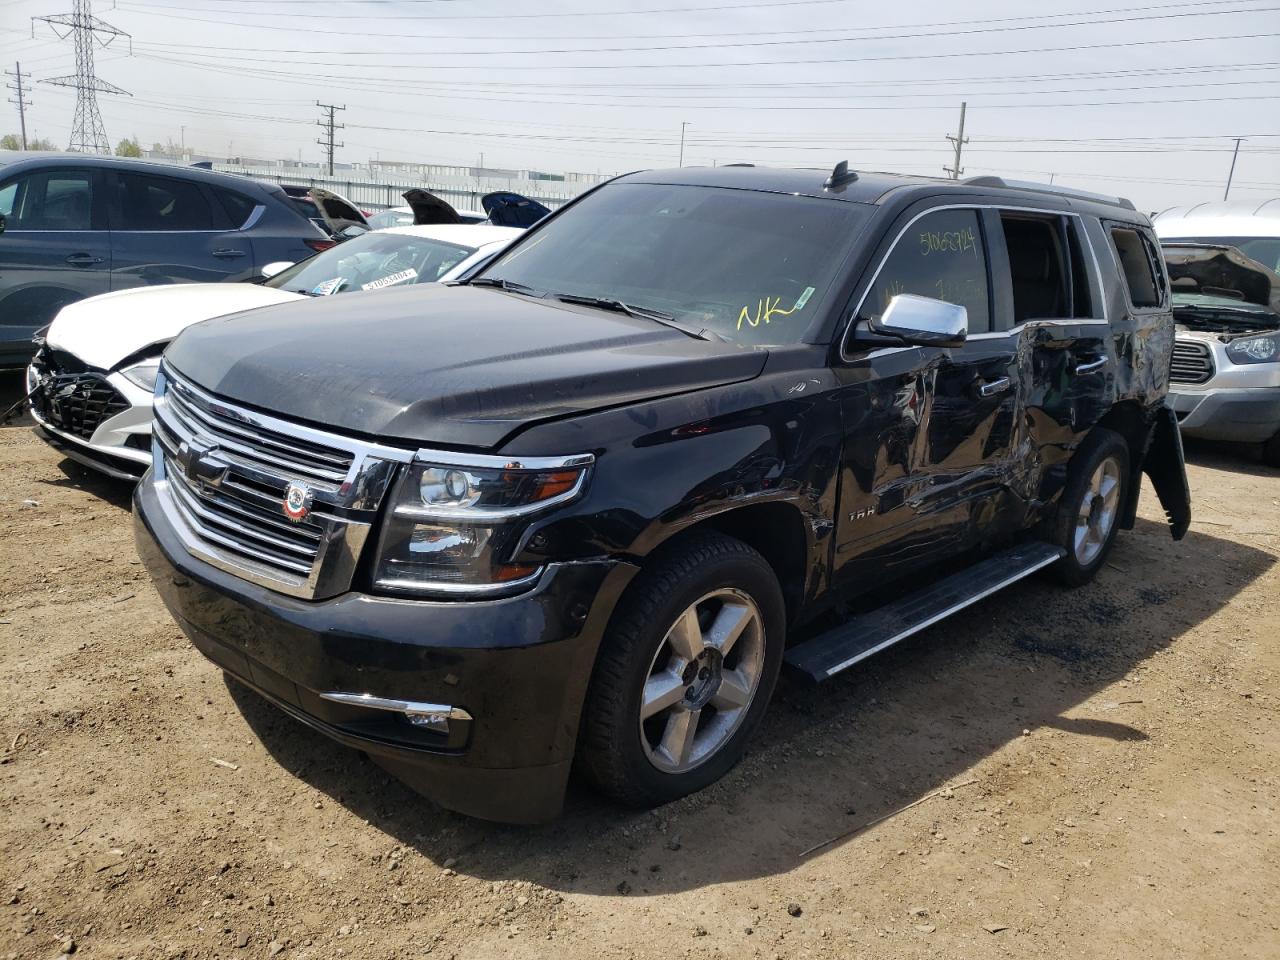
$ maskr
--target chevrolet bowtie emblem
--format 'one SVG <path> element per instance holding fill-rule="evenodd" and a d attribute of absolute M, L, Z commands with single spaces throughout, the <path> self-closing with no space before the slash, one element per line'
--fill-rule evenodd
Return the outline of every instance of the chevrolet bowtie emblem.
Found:
<path fill-rule="evenodd" d="M 230 464 L 218 454 L 218 447 L 214 444 L 207 444 L 195 439 L 181 443 L 178 449 L 176 459 L 186 478 L 194 484 L 216 488 L 220 486 L 227 474 Z"/>

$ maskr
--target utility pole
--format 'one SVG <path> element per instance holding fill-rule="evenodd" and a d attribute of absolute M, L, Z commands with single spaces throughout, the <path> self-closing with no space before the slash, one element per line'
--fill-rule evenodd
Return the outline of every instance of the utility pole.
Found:
<path fill-rule="evenodd" d="M 958 180 L 963 171 L 961 164 L 962 149 L 969 141 L 964 135 L 965 119 L 967 102 L 962 102 L 960 113 L 959 127 L 957 136 L 948 135 L 946 139 L 954 145 L 954 167 L 944 167 L 944 171 L 950 174 L 952 180 Z"/>
<path fill-rule="evenodd" d="M 26 99 L 26 91 L 30 88 L 24 87 L 24 79 L 29 80 L 31 74 L 25 74 L 21 71 L 20 62 L 15 62 L 15 72 L 5 71 L 6 75 L 14 77 L 14 81 L 6 84 L 8 89 L 15 91 L 16 96 L 9 98 L 9 102 L 17 106 L 20 118 L 21 144 L 23 152 L 28 149 L 25 119 L 25 109 L 31 106 L 31 102 Z"/>
<path fill-rule="evenodd" d="M 1233 177 L 1239 150 L 1240 144 L 1245 138 L 1234 138 L 1235 142 L 1235 146 L 1234 150 L 1228 178 L 1224 192 L 1224 202 L 1228 199 L 1229 192 Z"/>
<path fill-rule="evenodd" d="M 72 130 L 68 150 L 81 152 L 110 153 L 111 149 L 96 99 L 96 93 L 131 95 L 127 91 L 96 76 L 94 65 L 95 44 L 106 47 L 119 37 L 125 37 L 131 39 L 129 34 L 92 15 L 90 0 L 73 0 L 72 13 L 32 18 L 33 22 L 38 21 L 48 23 L 59 39 L 74 37 L 76 72 L 72 75 L 48 79 L 41 82 L 75 89 L 77 94 Z"/>
<path fill-rule="evenodd" d="M 316 105 L 328 113 L 326 118 L 317 121 L 317 125 L 326 129 L 326 136 L 316 141 L 319 145 L 326 147 L 328 176 L 332 177 L 334 173 L 334 155 L 335 147 L 344 147 L 345 143 L 335 143 L 334 136 L 335 130 L 343 129 L 346 125 L 335 123 L 335 111 L 345 111 L 346 107 L 342 106 L 322 104 L 317 100 Z"/>
<path fill-rule="evenodd" d="M 685 131 L 689 123 L 687 122 L 682 122 L 681 127 L 680 154 L 679 152 L 679 166 L 683 168 L 683 158 L 685 139 Z"/>

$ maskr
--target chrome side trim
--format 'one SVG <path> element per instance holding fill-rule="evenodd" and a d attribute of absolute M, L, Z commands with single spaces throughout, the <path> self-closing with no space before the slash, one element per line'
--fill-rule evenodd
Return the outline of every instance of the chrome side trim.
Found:
<path fill-rule="evenodd" d="M 593 465 L 596 457 L 590 453 L 556 457 L 509 457 L 464 453 L 426 448 L 419 448 L 413 457 L 416 461 L 445 466 L 472 467 L 534 472 Z"/>
<path fill-rule="evenodd" d="M 918 624 L 910 627 L 871 648 L 861 652 L 828 669 L 824 674 L 829 677 L 930 626 L 1051 564 L 1056 562 L 1066 554 L 1066 550 L 1059 550 L 1057 555 L 1041 559 L 995 584 L 977 593 L 965 598 L 954 605 Z"/>
<path fill-rule="evenodd" d="M 469 712 L 462 708 L 449 705 L 376 697 L 367 693 L 363 694 L 333 691 L 317 693 L 321 699 L 346 705 L 417 715 L 445 716 L 450 719 L 470 722 L 473 718 Z"/>

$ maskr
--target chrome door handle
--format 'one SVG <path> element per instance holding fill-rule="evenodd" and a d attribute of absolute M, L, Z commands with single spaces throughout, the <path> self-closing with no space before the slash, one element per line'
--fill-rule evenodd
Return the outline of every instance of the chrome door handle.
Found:
<path fill-rule="evenodd" d="M 1077 364 L 1073 373 L 1078 376 L 1085 376 L 1099 371 L 1107 364 L 1108 360 L 1107 356 L 1103 356 L 1094 360 L 1084 363 Z"/>
<path fill-rule="evenodd" d="M 978 392 L 981 397 L 991 397 L 1003 392 L 1010 387 L 1011 381 L 1009 377 L 1003 377 L 992 381 L 981 383 L 978 387 Z"/>
<path fill-rule="evenodd" d="M 219 258 L 236 258 L 246 256 L 246 251 L 232 248 L 224 248 L 212 251 L 212 255 Z"/>
<path fill-rule="evenodd" d="M 77 266 L 88 266 L 100 264 L 105 262 L 105 258 L 99 257 L 94 257 L 86 253 L 78 253 L 66 257 L 65 262 L 70 265 Z"/>

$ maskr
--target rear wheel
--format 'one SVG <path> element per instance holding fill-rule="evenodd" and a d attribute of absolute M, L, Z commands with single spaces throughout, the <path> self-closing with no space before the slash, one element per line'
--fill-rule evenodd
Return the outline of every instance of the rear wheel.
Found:
<path fill-rule="evenodd" d="M 779 672 L 785 627 L 784 604 L 775 574 L 761 555 L 744 543 L 717 533 L 699 534 L 665 552 L 630 588 L 604 641 L 586 703 L 579 760 L 586 775 L 610 797 L 634 805 L 657 805 L 699 790 L 723 776 L 742 756 L 747 740 L 764 713 Z"/>
<path fill-rule="evenodd" d="M 1053 541 L 1067 550 L 1067 555 L 1049 569 L 1054 578 L 1067 585 L 1081 585 L 1092 579 L 1105 561 L 1115 538 L 1121 506 L 1125 501 L 1129 479 L 1129 452 L 1127 444 L 1118 433 L 1102 428 L 1094 430 L 1075 454 L 1053 527 Z"/>

